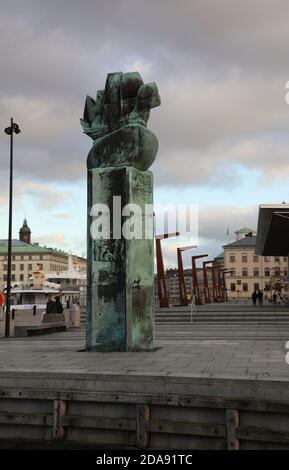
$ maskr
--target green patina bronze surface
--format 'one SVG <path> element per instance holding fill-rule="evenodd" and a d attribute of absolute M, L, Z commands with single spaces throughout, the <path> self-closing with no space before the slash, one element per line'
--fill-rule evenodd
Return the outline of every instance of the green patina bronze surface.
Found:
<path fill-rule="evenodd" d="M 154 346 L 154 280 L 153 257 L 153 238 L 145 238 L 145 228 L 153 226 L 153 213 L 145 213 L 144 206 L 153 202 L 153 181 L 152 174 L 148 169 L 156 157 L 158 146 L 157 138 L 146 126 L 151 108 L 160 105 L 160 100 L 156 86 L 153 82 L 145 85 L 137 72 L 123 74 L 118 72 L 108 75 L 104 91 L 98 91 L 96 101 L 87 96 L 85 105 L 84 116 L 81 122 L 84 132 L 93 139 L 94 143 L 87 160 L 88 176 L 88 281 L 86 350 L 111 351 L 115 350 L 126 351 L 151 350 Z M 142 239 L 114 238 L 113 227 L 113 196 L 121 196 L 121 209 L 129 203 L 137 204 L 142 210 L 141 215 Z M 93 239 L 90 230 L 96 216 L 91 214 L 91 208 L 96 204 L 106 204 L 110 210 L 110 237 Z M 122 224 L 128 220 L 128 216 L 122 216 Z"/>
<path fill-rule="evenodd" d="M 132 166 L 141 170 L 147 170 L 153 162 L 156 156 L 158 148 L 158 142 L 156 136 L 146 128 L 151 108 L 161 105 L 157 87 L 155 83 L 144 84 L 138 72 L 128 73 L 117 72 L 108 74 L 105 89 L 97 92 L 96 100 L 87 95 L 83 118 L 81 122 L 84 132 L 94 140 L 94 144 L 88 156 L 87 165 L 88 169 L 104 167 L 121 167 Z"/>

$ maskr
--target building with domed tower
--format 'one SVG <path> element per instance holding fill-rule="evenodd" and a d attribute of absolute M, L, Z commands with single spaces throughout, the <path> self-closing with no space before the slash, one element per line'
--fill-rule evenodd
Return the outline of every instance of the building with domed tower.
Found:
<path fill-rule="evenodd" d="M 46 246 L 43 246 L 36 242 L 32 242 L 31 234 L 31 230 L 28 225 L 27 219 L 25 218 L 22 226 L 19 231 L 19 239 L 12 239 L 12 249 L 11 278 L 12 286 L 17 284 L 28 285 L 34 271 L 42 271 L 45 273 L 61 273 L 69 270 L 69 259 L 72 258 L 73 265 L 76 267 L 79 273 L 86 274 L 86 259 L 66 252 L 62 250 Z M 0 289 L 6 287 L 7 277 L 7 267 L 8 241 L 5 239 L 0 239 Z"/>

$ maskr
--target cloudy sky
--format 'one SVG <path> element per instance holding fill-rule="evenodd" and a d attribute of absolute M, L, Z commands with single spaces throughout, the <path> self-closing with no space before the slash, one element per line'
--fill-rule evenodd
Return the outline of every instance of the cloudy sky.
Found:
<path fill-rule="evenodd" d="M 0 118 L 1 130 L 8 126 L 11 115 L 19 124 L 23 133 L 15 137 L 14 237 L 25 215 L 33 232 L 33 240 L 82 254 L 85 250 L 86 218 L 86 157 L 92 141 L 82 133 L 79 123 L 86 94 L 94 96 L 97 90 L 103 88 L 107 72 L 139 70 L 145 82 L 157 81 L 163 105 L 152 110 L 149 126 L 159 139 L 159 153 L 152 169 L 155 176 L 155 201 L 161 203 L 191 203 L 199 205 L 199 252 L 207 252 L 214 256 L 221 251 L 221 245 L 234 238 L 234 231 L 242 226 L 256 227 L 259 204 L 289 202 L 289 107 L 285 100 L 285 84 L 289 81 L 288 28 L 289 4 L 287 0 L 71 0 L 14 0 L 10 2 L 0 0 L 0 51 L 1 59 L 0 88 Z M 7 238 L 7 216 L 9 137 L 0 132 L 0 238 Z M 166 264 L 171 267 L 176 263 L 175 246 L 166 241 Z"/>

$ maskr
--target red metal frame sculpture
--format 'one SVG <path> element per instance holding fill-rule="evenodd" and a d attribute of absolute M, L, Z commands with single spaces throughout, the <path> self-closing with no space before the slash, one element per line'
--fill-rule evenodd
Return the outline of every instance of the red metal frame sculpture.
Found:
<path fill-rule="evenodd" d="M 214 302 L 223 302 L 224 300 L 223 290 L 222 269 L 225 269 L 224 268 L 223 264 L 215 263 L 213 261 L 213 264 L 211 268 L 212 272 L 212 284 L 213 296 Z"/>
<path fill-rule="evenodd" d="M 192 285 L 193 293 L 195 297 L 195 304 L 197 305 L 201 305 L 202 303 L 202 299 L 200 293 L 198 280 L 196 263 L 196 259 L 197 259 L 209 256 L 207 255 L 209 254 L 201 254 L 203 255 L 198 255 L 192 256 Z"/>
<path fill-rule="evenodd" d="M 174 233 L 168 233 L 155 236 L 156 244 L 156 250 L 157 272 L 157 284 L 158 290 L 159 304 L 160 308 L 169 308 L 169 301 L 167 293 L 166 283 L 162 252 L 161 245 L 161 240 L 172 237 L 180 235 L 179 231 Z"/>
<path fill-rule="evenodd" d="M 179 295 L 180 305 L 186 306 L 188 305 L 188 301 L 185 282 L 183 265 L 182 254 L 183 251 L 187 251 L 198 247 L 196 245 L 192 245 L 190 246 L 177 248 L 178 269 L 179 287 Z"/>
<path fill-rule="evenodd" d="M 216 265 L 212 265 L 211 269 L 212 279 L 212 288 L 213 300 L 214 302 L 218 302 L 218 290 L 217 286 L 216 277 L 215 273 L 218 268 L 218 266 Z"/>
<path fill-rule="evenodd" d="M 222 273 L 222 269 L 224 269 L 224 266 L 222 265 L 218 265 L 217 268 L 217 284 L 218 300 L 219 302 L 223 302 L 224 300 L 223 290 Z"/>
<path fill-rule="evenodd" d="M 231 271 L 223 268 L 223 265 L 219 264 L 215 264 L 215 260 L 208 260 L 203 263 L 203 276 L 205 299 L 206 303 L 214 302 L 218 302 L 227 301 L 227 294 L 225 274 Z M 209 286 L 207 273 L 207 269 L 211 269 L 212 289 L 212 300 L 211 298 Z M 213 265 L 207 268 L 208 263 Z"/>
<path fill-rule="evenodd" d="M 208 280 L 207 269 L 207 265 L 213 263 L 213 261 L 212 260 L 208 260 L 203 262 L 203 285 L 204 289 L 205 303 L 210 303 L 211 301 L 209 285 Z"/>
<path fill-rule="evenodd" d="M 206 264 L 213 264 L 209 268 L 211 272 L 212 282 L 212 294 L 213 302 L 218 302 L 219 294 L 217 278 L 218 280 L 218 274 L 216 278 L 216 271 L 218 270 L 219 266 L 219 264 L 214 264 L 216 263 L 215 260 L 211 260 L 209 261 L 205 261 Z"/>

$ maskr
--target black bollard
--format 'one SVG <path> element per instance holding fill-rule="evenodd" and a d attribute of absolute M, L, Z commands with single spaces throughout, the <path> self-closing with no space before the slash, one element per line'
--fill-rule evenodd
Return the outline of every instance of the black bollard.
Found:
<path fill-rule="evenodd" d="M 15 309 L 12 309 L 12 320 L 16 319 L 15 318 Z"/>
<path fill-rule="evenodd" d="M 33 308 L 33 314 L 35 317 L 36 313 L 36 305 L 34 305 Z"/>

